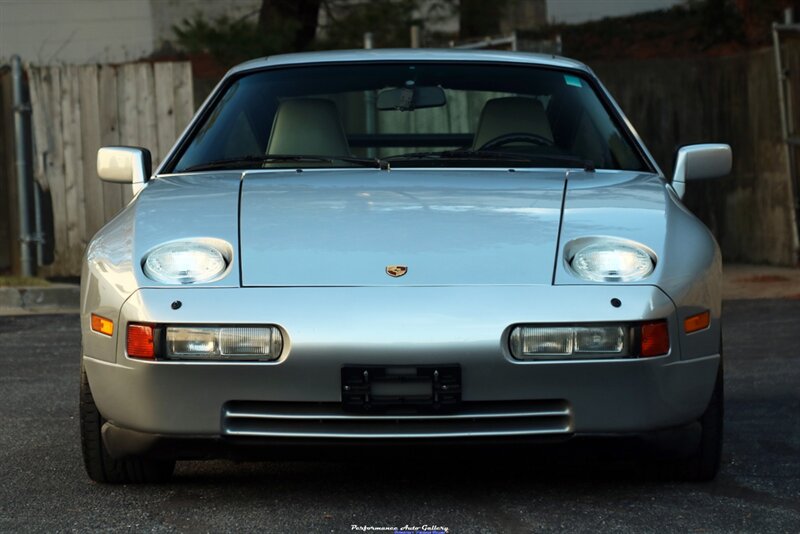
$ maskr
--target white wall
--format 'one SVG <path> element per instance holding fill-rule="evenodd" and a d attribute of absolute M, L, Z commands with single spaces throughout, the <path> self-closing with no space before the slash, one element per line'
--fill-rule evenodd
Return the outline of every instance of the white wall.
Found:
<path fill-rule="evenodd" d="M 175 39 L 172 27 L 200 12 L 210 21 L 224 15 L 235 18 L 251 15 L 256 21 L 261 0 L 0 0 L 0 64 L 7 62 L 12 55 L 19 54 L 23 61 L 41 65 L 64 63 L 86 64 L 91 63 L 115 63 L 136 60 L 149 55 L 160 48 L 163 43 Z"/>
<path fill-rule="evenodd" d="M 0 62 L 5 62 L 14 54 L 19 54 L 24 61 L 38 64 L 71 63 L 121 62 L 139 58 L 152 52 L 154 40 L 151 9 L 149 0 L 0 0 Z"/>
<path fill-rule="evenodd" d="M 577 23 L 609 17 L 628 15 L 642 12 L 668 8 L 686 2 L 683 0 L 547 0 L 548 20 L 561 23 Z"/>

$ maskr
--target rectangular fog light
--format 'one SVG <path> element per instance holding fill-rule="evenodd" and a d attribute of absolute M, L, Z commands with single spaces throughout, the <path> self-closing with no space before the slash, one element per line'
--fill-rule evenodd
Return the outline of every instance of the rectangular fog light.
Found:
<path fill-rule="evenodd" d="M 269 361 L 279 359 L 283 346 L 282 334 L 278 328 L 270 326 L 248 327 L 189 327 L 169 326 L 166 333 L 166 356 L 171 359 L 200 360 L 220 360 Z"/>
<path fill-rule="evenodd" d="M 621 326 L 552 327 L 543 326 L 518 326 L 512 330 L 510 338 L 510 349 L 514 358 L 523 360 L 532 359 L 603 358 L 616 357 L 621 357 L 629 355 L 629 329 Z"/>
<path fill-rule="evenodd" d="M 544 327 L 522 326 L 514 329 L 511 335 L 511 347 L 512 353 L 516 358 L 523 359 L 542 357 L 560 357 L 572 355 L 573 351 L 574 332 L 572 327 Z"/>
<path fill-rule="evenodd" d="M 282 336 L 279 330 L 273 327 L 225 327 L 220 329 L 220 353 L 227 356 L 251 356 L 259 358 L 274 359 L 278 357 L 282 349 Z"/>
<path fill-rule="evenodd" d="M 174 357 L 200 357 L 204 356 L 211 357 L 219 355 L 216 328 L 192 327 L 169 327 L 166 334 L 167 342 L 167 356 Z"/>

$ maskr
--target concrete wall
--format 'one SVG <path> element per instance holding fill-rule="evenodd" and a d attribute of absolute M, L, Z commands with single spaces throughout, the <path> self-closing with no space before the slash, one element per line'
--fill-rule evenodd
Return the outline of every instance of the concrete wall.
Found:
<path fill-rule="evenodd" d="M 60 63 L 92 63 L 119 62 L 139 58 L 152 52 L 154 39 L 150 2 L 142 0 L 4 0 L 0 4 L 0 64 L 5 62 L 14 54 L 19 54 L 24 61 L 41 65 Z"/>
<path fill-rule="evenodd" d="M 775 67 L 771 48 L 744 55 L 721 58 L 669 59 L 596 62 L 590 65 L 607 86 L 642 137 L 666 174 L 671 175 L 675 150 L 682 144 L 716 141 L 730 143 L 734 152 L 734 167 L 732 175 L 724 180 L 690 184 L 685 199 L 686 204 L 712 229 L 721 245 L 725 260 L 782 265 L 796 265 L 798 258 L 798 242 L 791 183 L 787 169 L 787 152 L 782 142 Z M 785 48 L 792 72 L 800 73 L 800 45 Z"/>

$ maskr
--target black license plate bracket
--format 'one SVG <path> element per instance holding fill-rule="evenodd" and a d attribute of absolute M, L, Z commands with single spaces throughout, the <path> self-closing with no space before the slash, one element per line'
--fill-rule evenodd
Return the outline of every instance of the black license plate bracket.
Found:
<path fill-rule="evenodd" d="M 459 407 L 461 400 L 461 370 L 459 364 L 393 365 L 384 366 L 376 365 L 353 365 L 343 365 L 341 372 L 341 392 L 343 409 L 347 411 L 376 413 L 395 412 L 436 412 L 449 411 Z"/>

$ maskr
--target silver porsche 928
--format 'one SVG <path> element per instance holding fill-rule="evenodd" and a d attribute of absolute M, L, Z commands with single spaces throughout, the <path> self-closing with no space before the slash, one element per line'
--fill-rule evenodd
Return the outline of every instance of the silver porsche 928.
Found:
<path fill-rule="evenodd" d="M 689 181 L 727 175 L 732 163 L 728 145 L 689 145 L 678 150 L 673 177 L 666 178 L 610 95 L 586 65 L 566 59 L 519 53 L 440 50 L 375 50 L 284 55 L 248 62 L 228 72 L 165 159 L 152 174 L 148 151 L 131 147 L 105 147 L 98 152 L 98 175 L 106 181 L 132 183 L 136 198 L 94 237 L 86 252 L 82 275 L 82 357 L 80 413 L 83 456 L 90 478 L 103 482 L 159 481 L 170 476 L 178 459 L 236 456 L 239 452 L 311 445 L 432 444 L 521 443 L 589 436 L 653 436 L 669 430 L 685 430 L 687 450 L 669 461 L 684 479 L 711 479 L 718 470 L 722 429 L 721 265 L 719 248 L 710 232 L 680 202 Z"/>

